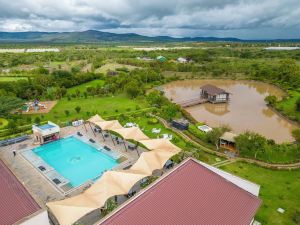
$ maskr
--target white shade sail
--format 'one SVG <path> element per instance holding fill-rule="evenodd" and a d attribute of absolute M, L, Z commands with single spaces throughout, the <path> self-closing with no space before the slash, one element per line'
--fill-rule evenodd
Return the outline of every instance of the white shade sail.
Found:
<path fill-rule="evenodd" d="M 147 176 L 151 176 L 154 170 L 162 169 L 167 161 L 169 159 L 180 151 L 181 149 L 176 146 L 166 139 L 149 139 L 138 127 L 127 128 L 123 128 L 118 120 L 105 121 L 98 115 L 91 117 L 88 121 L 98 126 L 103 130 L 113 131 L 121 135 L 125 139 L 129 139 L 137 141 L 144 145 L 147 148 L 152 151 L 142 153 L 137 161 L 130 169 L 126 170 L 109 171 L 105 172 L 99 180 L 94 183 L 91 187 L 81 194 L 64 200 L 46 203 L 48 207 L 55 216 L 61 225 L 71 225 L 88 213 L 100 208 L 104 206 L 106 202 L 110 197 L 127 194 L 136 183 Z"/>
<path fill-rule="evenodd" d="M 104 119 L 97 114 L 95 115 L 89 119 L 87 121 L 91 123 L 101 122 L 106 121 Z"/>
<path fill-rule="evenodd" d="M 180 148 L 171 143 L 169 140 L 165 139 L 151 139 L 147 140 L 143 140 L 139 142 L 144 145 L 147 149 L 152 150 L 159 149 L 163 149 L 171 151 L 180 151 Z"/>
<path fill-rule="evenodd" d="M 93 123 L 98 126 L 103 130 L 107 130 L 118 129 L 123 128 L 121 124 L 120 124 L 118 120 L 113 120 L 109 121 L 104 121 Z"/>
<path fill-rule="evenodd" d="M 129 140 L 141 141 L 142 140 L 147 140 L 150 138 L 144 134 L 141 130 L 140 128 L 136 127 L 132 127 L 130 128 L 125 128 L 113 129 L 111 130 L 121 135 L 124 139 Z"/>

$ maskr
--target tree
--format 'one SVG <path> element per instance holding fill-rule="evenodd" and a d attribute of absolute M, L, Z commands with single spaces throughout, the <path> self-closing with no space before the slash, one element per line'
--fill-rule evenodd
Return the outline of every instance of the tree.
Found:
<path fill-rule="evenodd" d="M 17 128 L 17 125 L 15 121 L 14 120 L 10 120 L 7 126 L 8 129 L 12 132 L 16 132 Z"/>
<path fill-rule="evenodd" d="M 154 106 L 161 107 L 161 106 L 163 103 L 165 99 L 164 98 L 160 92 L 161 91 L 156 90 L 151 92 L 147 95 L 147 100 L 150 104 L 150 105 Z"/>
<path fill-rule="evenodd" d="M 262 153 L 264 153 L 267 147 L 267 142 L 266 138 L 259 134 L 257 134 L 253 132 L 246 132 L 244 133 L 239 135 L 235 138 L 236 146 L 240 154 L 240 155 L 253 158 L 251 157 L 257 158 L 257 154 Z"/>
<path fill-rule="evenodd" d="M 215 128 L 210 132 L 207 133 L 207 139 L 209 143 L 210 141 L 210 143 L 215 145 L 217 148 L 218 150 L 219 146 L 219 140 L 220 138 L 225 132 L 230 130 L 229 128 L 225 127 L 221 127 L 219 128 Z"/>
<path fill-rule="evenodd" d="M 270 95 L 266 97 L 265 100 L 267 103 L 268 104 L 271 106 L 274 106 L 275 105 L 277 101 L 277 97 L 273 95 Z"/>
<path fill-rule="evenodd" d="M 20 108 L 23 104 L 23 100 L 19 98 L 12 96 L 0 96 L 0 115 L 7 115 L 9 113 L 13 110 Z"/>
<path fill-rule="evenodd" d="M 70 115 L 70 111 L 69 110 L 65 110 L 65 113 L 67 117 Z"/>
<path fill-rule="evenodd" d="M 80 106 L 76 106 L 78 107 L 75 107 L 75 110 L 78 114 L 81 110 L 81 107 Z"/>
<path fill-rule="evenodd" d="M 84 96 L 86 100 L 87 99 L 88 93 L 86 92 L 84 92 Z"/>
<path fill-rule="evenodd" d="M 142 93 L 141 88 L 141 87 L 138 83 L 137 81 L 133 80 L 131 81 L 127 84 L 125 86 L 125 90 L 129 97 L 131 98 L 135 98 L 140 94 Z"/>
<path fill-rule="evenodd" d="M 300 97 L 299 97 L 296 102 L 296 110 L 300 112 Z"/>
<path fill-rule="evenodd" d="M 76 89 L 75 92 L 77 98 L 80 97 L 80 93 L 81 93 L 79 89 Z"/>
<path fill-rule="evenodd" d="M 34 123 L 39 125 L 41 122 L 41 121 L 40 117 L 37 116 L 36 118 L 35 116 Z"/>
<path fill-rule="evenodd" d="M 179 109 L 177 105 L 173 103 L 170 103 L 166 104 L 166 105 L 162 107 L 162 116 L 166 119 L 170 121 L 176 116 L 179 111 Z"/>
<path fill-rule="evenodd" d="M 292 135 L 296 141 L 296 142 L 300 143 L 300 129 L 296 129 L 292 131 Z"/>

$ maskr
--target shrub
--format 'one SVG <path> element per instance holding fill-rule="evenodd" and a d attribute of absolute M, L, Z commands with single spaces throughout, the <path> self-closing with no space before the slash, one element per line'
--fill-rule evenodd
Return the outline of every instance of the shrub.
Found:
<path fill-rule="evenodd" d="M 298 98 L 296 102 L 296 110 L 299 111 L 300 111 L 300 98 Z"/>
<path fill-rule="evenodd" d="M 39 125 L 41 122 L 41 121 L 40 117 L 35 117 L 34 122 L 34 123 Z"/>
<path fill-rule="evenodd" d="M 81 110 L 81 107 L 80 106 L 76 106 L 78 107 L 75 107 L 75 110 L 78 114 Z"/>
<path fill-rule="evenodd" d="M 70 111 L 69 110 L 65 110 L 65 113 L 67 117 L 70 115 Z"/>
<path fill-rule="evenodd" d="M 158 124 L 158 122 L 159 122 L 157 118 L 151 118 L 146 122 L 150 125 Z"/>

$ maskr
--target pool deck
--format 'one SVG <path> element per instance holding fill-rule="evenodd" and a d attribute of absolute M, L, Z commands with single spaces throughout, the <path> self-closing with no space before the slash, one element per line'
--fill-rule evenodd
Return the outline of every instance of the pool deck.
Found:
<path fill-rule="evenodd" d="M 16 176 L 25 187 L 32 195 L 40 206 L 45 209 L 45 203 L 51 201 L 64 199 L 65 197 L 62 193 L 56 189 L 52 183 L 48 180 L 30 163 L 21 155 L 21 152 L 27 149 L 31 149 L 36 147 L 39 145 L 33 144 L 33 136 L 24 142 L 0 148 L 0 157 Z M 123 144 L 118 145 L 114 145 L 110 137 L 105 138 L 105 143 L 103 140 L 102 135 L 98 133 L 94 137 L 94 134 L 88 125 L 87 128 L 87 133 L 83 125 L 78 127 L 66 127 L 61 129 L 61 138 L 66 137 L 71 135 L 75 135 L 78 131 L 82 133 L 85 138 L 91 138 L 103 146 L 105 145 L 110 148 L 114 151 L 123 155 L 128 159 L 125 163 L 121 163 L 118 167 L 113 169 L 122 169 L 130 165 L 134 164 L 139 157 L 136 151 L 126 151 Z M 68 195 L 66 197 L 69 197 L 77 194 L 83 191 L 87 187 L 82 187 Z M 138 147 L 139 154 L 146 150 Z M 16 150 L 17 154 L 14 158 L 12 150 Z"/>

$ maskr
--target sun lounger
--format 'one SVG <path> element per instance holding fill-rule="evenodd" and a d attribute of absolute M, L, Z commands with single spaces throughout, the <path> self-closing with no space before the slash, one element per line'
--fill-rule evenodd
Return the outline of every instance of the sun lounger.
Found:
<path fill-rule="evenodd" d="M 46 170 L 47 169 L 43 166 L 40 166 L 38 167 L 42 172 Z"/>
<path fill-rule="evenodd" d="M 94 141 L 92 138 L 88 140 L 92 143 L 95 143 L 95 139 Z"/>
<path fill-rule="evenodd" d="M 79 132 L 77 132 L 77 135 L 81 137 L 84 136 Z"/>
<path fill-rule="evenodd" d="M 28 136 L 26 135 L 18 137 L 15 138 L 9 139 L 8 139 L 0 141 L 0 146 L 5 146 L 17 143 L 24 141 L 28 139 Z"/>
<path fill-rule="evenodd" d="M 57 185 L 61 184 L 61 181 L 57 178 L 53 179 L 52 181 Z"/>
<path fill-rule="evenodd" d="M 105 146 L 104 145 L 104 149 L 108 151 L 112 151 L 111 150 L 109 147 Z"/>

